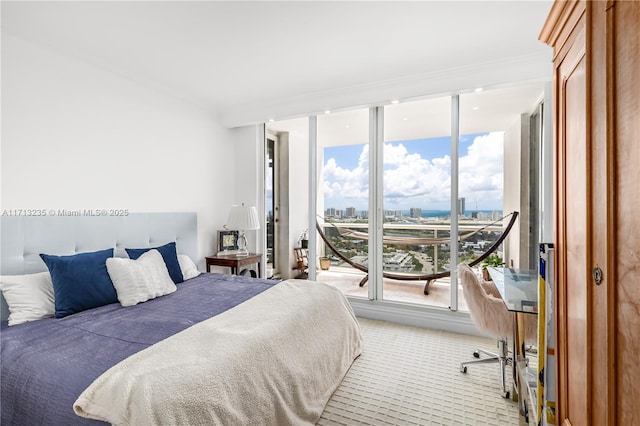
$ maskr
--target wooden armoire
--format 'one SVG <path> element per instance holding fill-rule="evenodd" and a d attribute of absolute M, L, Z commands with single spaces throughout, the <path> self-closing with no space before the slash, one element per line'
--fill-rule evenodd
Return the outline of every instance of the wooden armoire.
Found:
<path fill-rule="evenodd" d="M 539 38 L 554 48 L 554 91 L 555 195 L 556 295 L 556 425 L 640 425 L 640 1 L 636 0 L 611 1 L 555 1 Z"/>

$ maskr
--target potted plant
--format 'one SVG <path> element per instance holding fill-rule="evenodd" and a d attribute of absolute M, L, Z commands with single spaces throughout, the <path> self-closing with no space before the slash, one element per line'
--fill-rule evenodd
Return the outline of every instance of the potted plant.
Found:
<path fill-rule="evenodd" d="M 329 256 L 324 256 L 320 257 L 320 266 L 321 270 L 329 270 L 331 262 L 331 257 Z"/>
<path fill-rule="evenodd" d="M 492 254 L 483 261 L 482 265 L 483 279 L 486 281 L 492 281 L 491 277 L 486 267 L 499 267 L 504 265 L 504 261 L 503 258 L 496 254 Z"/>
<path fill-rule="evenodd" d="M 304 230 L 302 234 L 300 236 L 298 240 L 298 242 L 299 246 L 306 249 L 307 247 L 308 249 L 308 230 Z"/>

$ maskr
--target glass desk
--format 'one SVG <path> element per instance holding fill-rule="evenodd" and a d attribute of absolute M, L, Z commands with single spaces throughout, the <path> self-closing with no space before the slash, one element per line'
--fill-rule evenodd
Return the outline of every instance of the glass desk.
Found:
<path fill-rule="evenodd" d="M 538 310 L 538 275 L 536 270 L 526 270 L 507 268 L 487 267 L 489 273 L 509 311 L 516 312 L 532 313 L 537 314 Z"/>
<path fill-rule="evenodd" d="M 520 424 L 528 424 L 529 411 L 524 396 L 529 396 L 532 409 L 531 411 L 535 418 L 537 412 L 537 384 L 534 373 L 533 381 L 529 380 L 530 375 L 524 355 L 524 314 L 538 314 L 538 274 L 536 270 L 525 270 L 510 268 L 487 267 L 488 271 L 508 310 L 514 313 L 513 340 L 513 360 L 512 364 L 514 388 L 517 392 L 519 399 Z M 518 398 L 514 392 L 514 400 Z M 534 425 L 538 421 L 534 418 Z"/>

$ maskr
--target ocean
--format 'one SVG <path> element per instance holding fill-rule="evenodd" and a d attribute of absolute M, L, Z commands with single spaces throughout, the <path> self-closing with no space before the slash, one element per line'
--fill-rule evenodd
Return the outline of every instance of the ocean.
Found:
<path fill-rule="evenodd" d="M 427 218 L 440 217 L 450 217 L 452 211 L 448 210 L 421 210 L 421 217 Z M 464 215 L 467 217 L 472 217 L 472 213 L 475 212 L 484 213 L 490 215 L 495 211 L 497 211 L 502 217 L 502 210 L 476 210 L 471 211 L 467 210 Z M 404 216 L 410 216 L 410 212 L 411 211 L 407 210 L 402 212 Z"/>

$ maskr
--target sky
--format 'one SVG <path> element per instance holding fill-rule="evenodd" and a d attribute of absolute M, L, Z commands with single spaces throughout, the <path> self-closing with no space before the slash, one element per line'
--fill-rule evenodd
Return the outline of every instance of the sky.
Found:
<path fill-rule="evenodd" d="M 386 142 L 384 148 L 383 187 L 385 210 L 408 210 L 414 206 L 426 210 L 450 210 L 451 164 L 450 137 Z M 502 210 L 503 188 L 503 132 L 493 132 L 467 135 L 461 135 L 459 145 L 459 197 L 466 197 L 466 210 Z M 368 145 L 349 145 L 324 148 L 323 187 L 325 208 L 333 207 L 337 209 L 355 207 L 357 211 L 368 210 Z"/>

